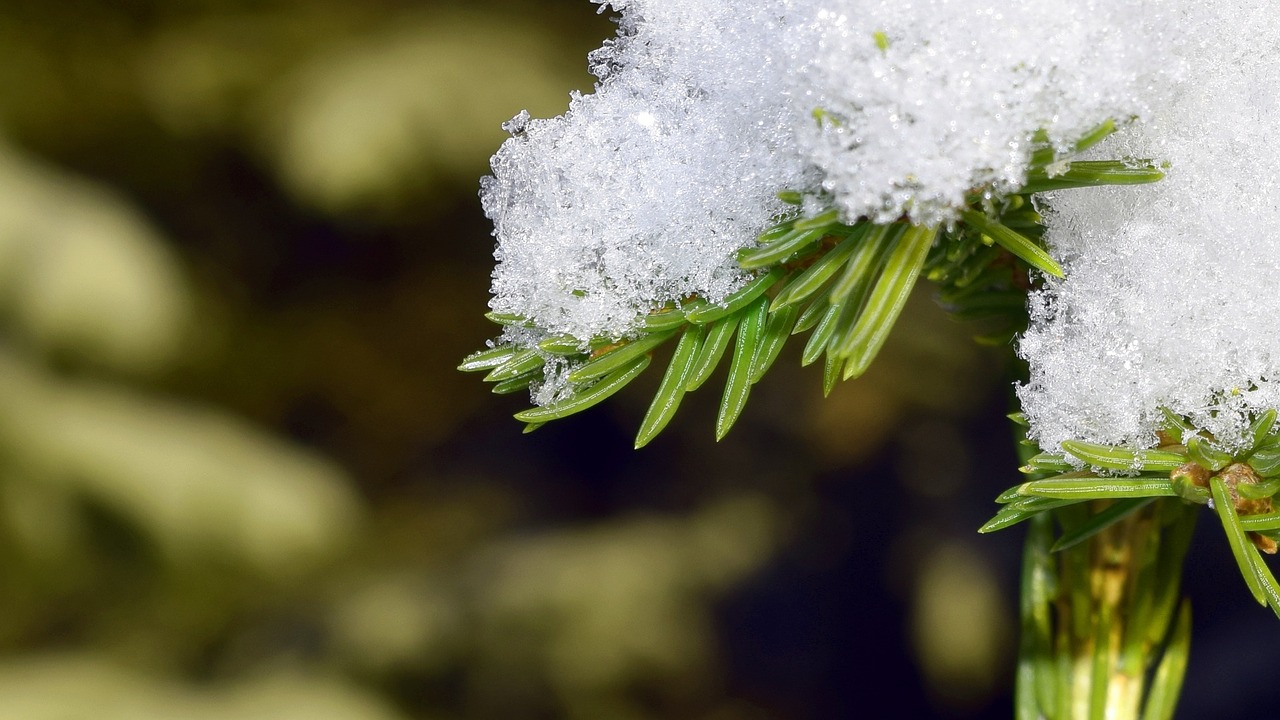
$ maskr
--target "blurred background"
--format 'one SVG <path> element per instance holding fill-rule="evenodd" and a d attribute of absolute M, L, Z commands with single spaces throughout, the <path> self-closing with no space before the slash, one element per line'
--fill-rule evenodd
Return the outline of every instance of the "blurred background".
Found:
<path fill-rule="evenodd" d="M 1010 372 L 998 351 L 979 348 L 922 293 L 870 375 L 821 399 L 819 369 L 800 370 L 795 347 L 760 386 L 731 436 L 713 443 L 714 389 L 690 397 L 666 434 L 640 453 L 629 448 L 657 377 L 649 377 L 608 405 L 526 436 L 511 417 L 525 398 L 496 396 L 454 367 L 496 332 L 484 319 L 493 244 L 475 192 L 507 119 L 526 107 L 537 117 L 562 113 L 572 89 L 591 90 L 584 57 L 614 30 L 585 0 L 192 0 L 0 1 L 0 718 L 378 720 L 443 718 L 705 720 L 875 717 L 888 698 L 899 717 L 1007 717 L 1020 532 L 978 538 L 993 497 L 1016 479 L 1006 413 Z"/>

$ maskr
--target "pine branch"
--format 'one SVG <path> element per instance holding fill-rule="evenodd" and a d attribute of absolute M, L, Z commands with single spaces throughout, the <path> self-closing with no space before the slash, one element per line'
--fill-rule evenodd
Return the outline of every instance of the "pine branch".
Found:
<path fill-rule="evenodd" d="M 1280 491 L 1280 429 L 1274 409 L 1256 415 L 1249 429 L 1247 447 L 1233 452 L 1221 447 L 1209 434 L 1195 429 L 1187 419 L 1164 410 L 1166 421 L 1161 434 L 1166 443 L 1156 448 L 1139 450 L 1074 441 L 1062 442 L 1064 453 L 1042 453 L 1031 457 L 1021 471 L 1036 478 L 1013 487 L 996 497 L 1001 509 L 979 532 L 992 532 L 1067 506 L 1085 509 L 1078 522 L 1066 528 L 1051 548 L 1055 552 L 1068 549 L 1118 524 L 1162 497 L 1188 506 L 1203 505 L 1212 510 L 1222 525 L 1242 576 L 1255 599 L 1280 616 L 1280 587 L 1260 553 L 1275 554 L 1280 536 L 1280 512 L 1276 512 L 1272 500 Z M 1078 471 L 1076 464 L 1091 468 Z M 1108 473 L 1128 473 L 1118 477 Z"/>
<path fill-rule="evenodd" d="M 739 252 L 738 263 L 757 276 L 717 305 L 695 297 L 652 310 L 634 336 L 618 341 L 598 337 L 583 346 L 582 339 L 560 336 L 523 349 L 506 343 L 468 356 L 458 368 L 464 371 L 486 371 L 495 393 L 512 393 L 546 381 L 546 362 L 561 357 L 572 369 L 566 395 L 550 405 L 516 414 L 532 428 L 595 406 L 640 375 L 655 350 L 679 337 L 679 342 L 636 439 L 637 448 L 649 443 L 673 417 L 685 393 L 701 387 L 729 354 L 731 366 L 716 421 L 716 439 L 723 438 L 741 414 L 754 384 L 759 382 L 792 336 L 810 332 L 801 360 L 804 366 L 825 358 L 824 391 L 829 394 L 836 381 L 862 376 L 881 350 L 921 273 L 941 287 L 940 302 L 959 319 L 988 321 L 991 330 L 979 340 L 1003 343 L 1025 325 L 1025 292 L 1030 286 L 1029 269 L 1060 278 L 1063 272 L 1043 247 L 1041 219 L 1030 201 L 1033 193 L 1047 190 L 1157 181 L 1164 175 L 1149 162 L 1063 160 L 1040 135 L 1025 188 L 1003 197 L 984 187 L 972 192 L 957 221 L 945 227 L 917 226 L 904 220 L 880 225 L 865 219 L 844 225 L 834 209 L 805 219 L 796 211 L 760 235 L 757 245 Z M 1116 129 L 1109 121 L 1082 139 L 1074 150 L 1084 150 Z M 503 325 L 528 325 L 524 317 L 490 314 L 490 320 Z M 787 191 L 778 197 L 798 205 L 804 197 Z"/>

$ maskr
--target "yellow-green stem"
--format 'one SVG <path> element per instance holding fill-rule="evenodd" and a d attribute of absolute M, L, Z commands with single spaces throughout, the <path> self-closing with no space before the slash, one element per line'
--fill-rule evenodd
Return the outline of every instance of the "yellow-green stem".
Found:
<path fill-rule="evenodd" d="M 1055 552 L 1050 551 L 1055 530 L 1068 530 L 1106 506 L 1070 506 L 1036 518 L 1027 541 L 1022 602 L 1024 636 L 1019 666 L 1017 716 L 1021 720 L 1166 720 L 1175 705 L 1184 662 L 1168 653 L 1186 653 L 1184 618 L 1179 613 L 1181 567 L 1195 519 L 1195 511 L 1176 499 L 1163 499 L 1145 507 L 1077 545 Z"/>

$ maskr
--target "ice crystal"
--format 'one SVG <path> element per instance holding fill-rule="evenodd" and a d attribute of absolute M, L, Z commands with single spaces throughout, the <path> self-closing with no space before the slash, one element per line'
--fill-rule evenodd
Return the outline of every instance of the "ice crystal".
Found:
<path fill-rule="evenodd" d="M 616 0 L 603 5 L 619 13 L 619 33 L 588 60 L 600 79 L 593 94 L 573 96 L 568 113 L 553 119 L 514 118 L 481 192 L 498 241 L 492 308 L 531 321 L 505 340 L 527 347 L 550 334 L 624 338 L 647 310 L 693 295 L 717 302 L 745 281 L 734 255 L 790 209 L 776 198 L 781 189 L 805 193 L 804 213 L 835 207 L 844 220 L 947 222 L 975 187 L 1012 192 L 1023 182 L 1032 135 L 1042 129 L 1061 150 L 1105 119 L 1120 120 L 1126 129 L 1096 149 L 1100 157 L 1150 158 L 1168 165 L 1167 180 L 1152 186 L 1063 191 L 1039 197 L 1050 222 L 1046 240 L 1068 274 L 1031 296 L 1032 326 L 1018 347 L 1031 366 L 1031 381 L 1018 389 L 1035 437 L 1049 450 L 1067 438 L 1131 445 L 1152 445 L 1162 407 L 1188 416 L 1228 444 L 1239 442 L 1246 418 L 1262 408 L 1280 407 L 1280 296 L 1272 291 L 1280 264 L 1272 235 L 1280 223 L 1280 201 L 1272 165 L 1280 149 L 1270 126 L 1280 113 L 1280 11 L 1268 0 L 1109 0 L 986 2 L 967 0 Z M 540 403 L 560 397 L 565 369 L 559 366 L 537 389 Z"/>
<path fill-rule="evenodd" d="M 1280 296 L 1275 291 L 1280 265 L 1275 233 L 1280 224 L 1280 198 L 1273 165 L 1280 148 L 1273 126 L 1280 114 L 1280 10 L 1271 2 L 1234 0 L 1215 3 L 1177 3 L 1179 16 L 1164 35 L 1175 81 L 1148 94 L 1152 104 L 1148 121 L 1135 124 L 1099 149 L 1100 154 L 1154 157 L 1169 163 L 1166 180 L 1139 188 L 1107 188 L 1056 193 L 1050 200 L 1048 242 L 1065 267 L 1067 279 L 1054 282 L 1032 301 L 1033 327 L 1021 344 L 1021 353 L 1031 364 L 1032 380 L 1019 391 L 1035 437 L 1048 449 L 1072 438 L 1137 446 L 1154 445 L 1162 407 L 1183 414 L 1230 446 L 1241 446 L 1248 415 L 1266 408 L 1280 408 Z"/>
<path fill-rule="evenodd" d="M 657 305 L 696 294 L 716 302 L 745 281 L 733 258 L 788 208 L 775 198 L 779 190 L 800 190 L 811 197 L 807 207 L 837 207 L 845 220 L 902 218 L 931 224 L 949 220 L 967 191 L 982 185 L 1013 190 L 1024 178 L 1031 135 L 1042 128 L 1062 147 L 1105 119 L 1147 114 L 1143 92 L 1159 61 L 1142 0 L 1033 1 L 1001 4 L 954 0 L 626 0 L 606 3 L 619 13 L 619 36 L 591 55 L 590 65 L 600 79 L 594 94 L 573 97 L 566 115 L 544 121 L 521 116 L 506 126 L 513 134 L 497 154 L 481 195 L 498 240 L 493 309 L 525 316 L 546 333 L 619 337 L 633 330 L 638 317 Z"/>

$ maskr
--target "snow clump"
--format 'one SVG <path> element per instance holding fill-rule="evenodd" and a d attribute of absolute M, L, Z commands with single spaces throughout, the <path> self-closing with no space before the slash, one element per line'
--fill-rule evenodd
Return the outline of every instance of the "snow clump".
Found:
<path fill-rule="evenodd" d="M 527 318 L 546 335 L 625 337 L 647 311 L 693 294 L 716 303 L 747 280 L 734 257 L 788 209 L 775 195 L 783 189 L 809 192 L 815 206 L 838 208 L 844 220 L 909 218 L 929 225 L 950 220 L 968 190 L 990 183 L 997 191 L 1015 189 L 1024 179 L 1032 134 L 1042 129 L 1063 149 L 1104 120 L 1147 115 L 1145 89 L 1163 66 L 1144 0 L 1033 1 L 1000 4 L 958 0 L 612 0 L 601 5 L 619 12 L 619 35 L 589 57 L 599 82 L 591 95 L 575 95 L 565 116 L 540 121 L 522 114 L 506 126 L 513 135 L 493 158 L 493 175 L 482 182 L 482 200 L 498 241 L 491 308 Z"/>
<path fill-rule="evenodd" d="M 1048 243 L 1067 275 L 1031 299 L 1032 327 L 1019 346 L 1031 369 L 1031 382 L 1018 390 L 1034 436 L 1045 449 L 1057 449 L 1063 440 L 1074 439 L 1136 447 L 1153 446 L 1162 420 L 1161 407 L 1186 416 L 1233 450 L 1243 446 L 1250 415 L 1280 406 L 1280 249 L 1275 236 L 1280 224 L 1280 191 L 1274 170 L 1280 139 L 1273 126 L 1280 120 L 1280 7 L 1265 0 L 1234 0 L 1210 3 L 1177 2 L 1178 19 L 1163 36 L 1172 74 L 1182 80 L 1151 96 L 1150 120 L 1127 127 L 1097 148 L 1098 155 L 1149 157 L 1168 163 L 1165 180 L 1151 185 L 1062 191 L 1049 196 Z"/>
<path fill-rule="evenodd" d="M 1048 219 L 1047 243 L 1067 273 L 1031 297 L 1032 327 L 1018 345 L 1032 376 L 1018 391 L 1034 437 L 1048 451 L 1069 438 L 1132 446 L 1152 446 L 1163 408 L 1188 416 L 1232 448 L 1241 446 L 1249 416 L 1280 405 L 1280 258 L 1274 235 L 1280 224 L 1280 194 L 1273 167 L 1280 143 L 1280 7 L 1267 0 L 1028 0 L 998 4 L 973 0 L 594 0 L 618 13 L 619 33 L 588 60 L 599 81 L 593 94 L 573 96 L 567 114 L 550 119 L 515 118 L 480 193 L 498 239 L 491 308 L 525 317 L 532 324 L 503 338 L 523 348 L 560 333 L 580 339 L 628 337 L 647 311 L 695 295 L 716 303 L 749 279 L 734 257 L 790 208 L 776 197 L 781 189 L 805 192 L 807 214 L 835 207 L 843 220 L 949 222 L 972 188 L 1014 191 L 1024 180 L 1032 135 L 1042 129 L 1061 151 L 1103 121 L 1116 120 L 1124 129 L 1092 150 L 1098 158 L 1149 158 L 1167 165 L 1167 179 L 1155 185 L 1060 191 L 1038 197 Z M 536 400 L 554 403 L 563 387 L 536 387 Z"/>

